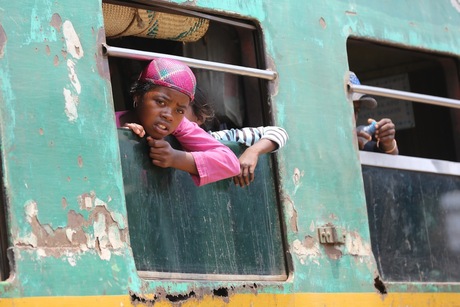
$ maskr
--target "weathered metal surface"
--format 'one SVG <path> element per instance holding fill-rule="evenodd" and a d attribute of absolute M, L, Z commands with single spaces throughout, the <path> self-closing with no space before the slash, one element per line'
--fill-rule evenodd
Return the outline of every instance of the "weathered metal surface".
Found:
<path fill-rule="evenodd" d="M 107 294 L 126 293 L 129 278 L 135 271 L 128 244 L 127 224 L 118 151 L 109 81 L 98 73 L 98 33 L 102 26 L 100 2 L 92 1 L 82 3 L 43 1 L 25 1 L 20 6 L 4 3 L 0 18 L 4 35 L 0 35 L 3 56 L 0 63 L 1 87 L 1 141 L 9 223 L 10 239 L 13 246 L 15 265 L 12 280 L 2 283 L 0 292 L 2 297 L 22 296 Z"/>
<path fill-rule="evenodd" d="M 428 0 L 370 2 L 365 0 L 345 1 L 248 1 L 210 0 L 191 2 L 173 1 L 252 19 L 259 23 L 263 31 L 267 60 L 280 75 L 271 90 L 276 123 L 286 129 L 291 137 L 286 149 L 279 152 L 281 192 L 286 228 L 287 246 L 292 257 L 292 271 L 289 280 L 279 283 L 147 281 L 139 279 L 129 245 L 122 178 L 107 64 L 99 48 L 104 40 L 101 1 L 73 1 L 29 0 L 2 2 L 0 13 L 0 121 L 4 182 L 8 199 L 9 234 L 15 255 L 15 270 L 11 279 L 0 283 L 0 296 L 4 298 L 42 296 L 130 295 L 134 303 L 174 302 L 192 300 L 194 304 L 213 295 L 223 304 L 242 293 L 271 295 L 287 293 L 316 292 L 320 293 L 355 292 L 378 293 L 374 285 L 377 269 L 371 250 L 365 199 L 359 161 L 352 139 L 352 105 L 348 102 L 344 79 L 348 69 L 346 39 L 352 36 L 402 46 L 459 56 L 460 44 L 460 4 L 455 0 L 441 2 Z M 326 248 L 318 243 L 316 228 L 328 223 L 345 230 L 345 244 Z M 403 283 L 395 285 L 386 285 L 389 292 L 459 292 L 459 285 L 414 284 Z M 428 295 L 422 303 L 430 304 L 437 299 Z M 279 299 L 280 304 L 289 304 L 293 301 Z M 449 295 L 444 302 L 455 303 Z M 408 302 L 397 297 L 392 302 Z M 334 303 L 324 298 L 325 305 Z"/>

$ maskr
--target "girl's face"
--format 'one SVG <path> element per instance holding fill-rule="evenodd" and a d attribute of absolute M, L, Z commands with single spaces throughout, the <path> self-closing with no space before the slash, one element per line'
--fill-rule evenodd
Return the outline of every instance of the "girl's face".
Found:
<path fill-rule="evenodd" d="M 140 123 L 144 128 L 147 134 L 151 136 L 155 139 L 161 139 L 170 134 L 176 129 L 182 120 L 189 105 L 190 101 L 188 96 L 176 90 L 161 86 L 159 86 L 147 92 L 137 101 L 138 105 L 136 112 L 139 119 Z"/>

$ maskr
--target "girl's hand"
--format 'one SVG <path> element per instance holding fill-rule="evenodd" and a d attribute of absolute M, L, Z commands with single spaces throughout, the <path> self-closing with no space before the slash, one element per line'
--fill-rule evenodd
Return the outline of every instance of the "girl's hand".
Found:
<path fill-rule="evenodd" d="M 152 163 L 157 166 L 165 168 L 174 166 L 174 162 L 178 159 L 177 153 L 178 151 L 172 148 L 168 142 L 162 139 L 158 140 L 159 139 L 153 139 L 151 136 L 147 137 L 147 141 L 150 147 L 149 155 L 152 160 Z"/>
<path fill-rule="evenodd" d="M 126 127 L 133 131 L 135 134 L 142 138 L 143 137 L 145 136 L 145 132 L 144 127 L 138 124 L 134 123 L 127 123 L 122 127 Z"/>
<path fill-rule="evenodd" d="M 258 161 L 259 153 L 253 151 L 250 146 L 248 149 L 246 149 L 239 159 L 240 165 L 240 174 L 233 177 L 233 181 L 235 185 L 239 185 L 240 187 L 244 187 L 249 185 L 254 179 L 254 172 Z"/>
<path fill-rule="evenodd" d="M 150 147 L 149 155 L 154 165 L 164 168 L 170 167 L 185 171 L 193 175 L 199 175 L 195 162 L 194 158 L 192 154 L 188 152 L 173 149 L 168 142 L 162 139 L 154 139 L 150 136 L 148 136 L 147 139 L 148 144 Z"/>

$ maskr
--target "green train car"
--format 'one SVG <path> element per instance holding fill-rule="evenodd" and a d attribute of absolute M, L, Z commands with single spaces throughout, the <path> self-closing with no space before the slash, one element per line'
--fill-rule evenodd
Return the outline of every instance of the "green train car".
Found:
<path fill-rule="evenodd" d="M 353 0 L 272 1 L 268 0 L 125 1 L 5 0 L 0 5 L 0 127 L 1 160 L 0 247 L 0 306 L 431 306 L 460 306 L 460 0 L 377 1 Z M 232 128 L 277 125 L 286 129 L 290 139 L 284 148 L 260 158 L 253 184 L 242 189 L 228 179 L 196 188 L 187 172 L 154 167 L 147 157 L 147 144 L 128 130 L 116 127 L 117 114 L 132 108 L 129 87 L 152 57 L 176 57 L 191 67 L 214 105 L 220 125 Z M 395 124 L 399 155 L 359 151 L 356 128 L 369 118 L 391 118 Z M 378 100 L 378 108 L 362 111 L 355 120 L 352 94 L 369 94 Z M 362 84 L 349 84 L 349 71 L 355 72 Z M 235 143 L 224 143 L 238 154 L 245 150 Z"/>

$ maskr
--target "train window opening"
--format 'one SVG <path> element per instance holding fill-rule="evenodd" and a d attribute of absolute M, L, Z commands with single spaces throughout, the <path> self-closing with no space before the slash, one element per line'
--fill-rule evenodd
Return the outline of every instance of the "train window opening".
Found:
<path fill-rule="evenodd" d="M 373 43 L 350 39 L 347 45 L 350 69 L 356 73 L 362 84 L 440 97 L 459 99 L 460 95 L 458 67 L 458 59 L 445 56 L 395 48 Z M 372 110 L 361 109 L 357 125 L 361 124 L 370 117 L 386 117 L 392 119 L 396 127 L 396 134 L 400 155 L 460 162 L 460 141 L 458 137 L 460 133 L 460 110 L 452 108 L 428 104 L 375 96 L 379 106 Z"/>
<path fill-rule="evenodd" d="M 376 258 L 380 273 L 384 281 L 395 282 L 409 281 L 422 282 L 460 282 L 460 245 L 458 240 L 460 203 L 460 111 L 454 103 L 450 107 L 374 96 L 378 102 L 378 108 L 360 113 L 357 125 L 370 118 L 376 119 L 389 118 L 395 123 L 399 155 L 395 156 L 361 151 L 360 155 L 373 252 Z M 399 48 L 378 43 L 355 39 L 348 39 L 347 46 L 349 68 L 359 76 L 361 84 L 457 100 L 460 98 L 458 58 L 434 53 Z"/>
<path fill-rule="evenodd" d="M 147 154 L 148 149 L 144 141 L 140 141 L 130 131 L 118 129 L 123 177 L 128 215 L 131 245 L 137 269 L 141 277 L 148 279 L 162 278 L 248 280 L 283 280 L 287 278 L 277 186 L 276 161 L 269 155 L 260 158 L 254 183 L 244 189 L 234 186 L 230 179 L 221 181 L 196 188 L 187 173 L 172 169 L 164 169 L 153 166 Z M 123 7 L 113 4 L 103 3 L 107 45 L 128 49 L 159 53 L 244 67 L 262 69 L 266 66 L 260 53 L 262 49 L 261 35 L 256 26 L 245 20 L 237 22 L 220 22 L 218 15 L 210 20 L 198 18 L 192 20 L 194 26 L 186 25 L 182 16 L 163 12 L 157 16 L 155 9 Z M 217 120 L 211 129 L 236 128 L 267 125 L 271 123 L 271 109 L 268 104 L 268 88 L 266 80 L 254 77 L 191 67 L 197 78 L 198 87 L 205 92 L 215 111 Z M 129 92 L 131 84 L 136 80 L 148 61 L 129 58 L 108 57 L 115 111 L 122 112 L 134 108 Z M 146 22 L 144 31 L 133 30 L 131 21 L 140 16 Z M 237 153 L 242 153 L 242 147 L 233 143 L 225 143 Z M 179 146 L 174 138 L 168 138 L 173 146 Z M 128 21 L 119 21 L 126 14 Z"/>

